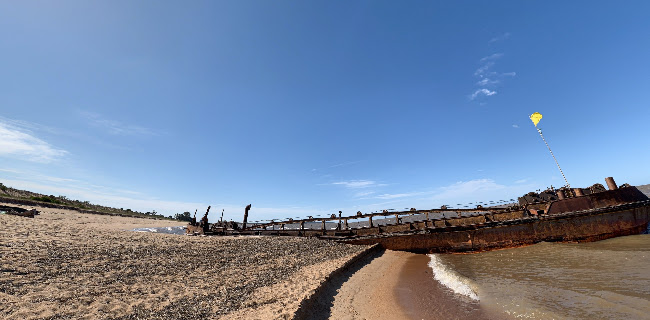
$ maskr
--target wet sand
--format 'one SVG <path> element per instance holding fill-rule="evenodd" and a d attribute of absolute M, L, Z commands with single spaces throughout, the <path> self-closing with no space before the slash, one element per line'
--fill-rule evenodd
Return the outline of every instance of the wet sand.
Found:
<path fill-rule="evenodd" d="M 429 265 L 429 256 L 388 250 L 368 259 L 361 267 L 350 269 L 337 280 L 332 281 L 331 287 L 321 296 L 319 316 L 309 319 L 342 319 L 349 320 L 372 319 L 417 320 L 444 319 L 508 319 L 508 315 L 489 313 L 478 301 L 456 294 L 435 280 Z"/>
<path fill-rule="evenodd" d="M 401 268 L 398 282 L 394 289 L 396 299 L 405 314 L 411 319 L 425 320 L 444 319 L 503 319 L 503 316 L 491 315 L 481 308 L 480 302 L 453 292 L 434 279 L 431 268 L 427 265 L 430 260 L 429 255 L 415 254 L 408 257 Z"/>
<path fill-rule="evenodd" d="M 287 319 L 292 317 L 302 302 L 321 286 L 329 274 L 368 247 L 344 245 L 314 239 L 257 237 L 196 237 L 128 231 L 134 228 L 176 226 L 184 223 L 169 221 L 84 214 L 67 210 L 42 208 L 42 214 L 33 219 L 0 214 L 0 319 Z"/>
<path fill-rule="evenodd" d="M 349 270 L 347 274 L 343 275 L 343 280 L 336 287 L 331 289 L 329 294 L 333 297 L 330 304 L 329 319 L 340 319 L 349 320 L 364 319 L 409 320 L 408 316 L 401 308 L 394 294 L 394 287 L 398 285 L 400 272 L 405 261 L 415 254 L 393 251 L 383 251 L 371 260 L 366 262 L 361 268 Z"/>

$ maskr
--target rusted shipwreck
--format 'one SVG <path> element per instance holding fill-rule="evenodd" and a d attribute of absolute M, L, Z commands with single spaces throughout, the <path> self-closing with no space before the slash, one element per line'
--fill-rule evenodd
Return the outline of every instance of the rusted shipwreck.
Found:
<path fill-rule="evenodd" d="M 600 183 L 587 188 L 571 188 L 552 189 L 537 193 L 530 193 L 519 198 L 519 203 L 499 207 L 449 208 L 444 206 L 439 209 L 398 211 L 387 211 L 365 214 L 359 212 L 354 216 L 332 215 L 326 218 L 288 219 L 247 225 L 249 205 L 246 209 L 244 220 L 241 228 L 237 223 L 220 221 L 214 224 L 207 223 L 207 211 L 201 223 L 190 223 L 187 232 L 192 234 L 294 236 L 308 236 L 361 245 L 378 244 L 387 249 L 419 253 L 484 251 L 532 244 L 544 241 L 585 242 L 641 233 L 647 230 L 650 219 L 650 199 L 634 186 L 624 185 L 619 188 L 610 176 L 606 180 L 608 191 Z"/>

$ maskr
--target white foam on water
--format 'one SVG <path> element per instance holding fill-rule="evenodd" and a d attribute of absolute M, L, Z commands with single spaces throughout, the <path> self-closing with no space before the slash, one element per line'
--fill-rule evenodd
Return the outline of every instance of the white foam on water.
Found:
<path fill-rule="evenodd" d="M 430 259 L 429 266 L 432 269 L 434 278 L 436 280 L 454 292 L 468 297 L 474 300 L 478 301 L 480 296 L 471 288 L 469 280 L 450 269 L 434 254 L 429 254 Z"/>

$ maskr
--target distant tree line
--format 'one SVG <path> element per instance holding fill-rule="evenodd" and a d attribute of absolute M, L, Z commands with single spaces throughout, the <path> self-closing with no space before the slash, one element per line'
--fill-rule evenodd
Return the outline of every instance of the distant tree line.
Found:
<path fill-rule="evenodd" d="M 191 218 L 191 213 L 186 211 L 181 214 L 176 213 L 173 218 L 174 219 L 182 221 L 187 221 L 187 222 L 191 221 L 192 217 Z"/>

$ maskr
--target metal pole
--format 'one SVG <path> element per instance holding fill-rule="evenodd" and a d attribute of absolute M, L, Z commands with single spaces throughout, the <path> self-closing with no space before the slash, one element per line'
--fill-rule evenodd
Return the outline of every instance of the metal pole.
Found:
<path fill-rule="evenodd" d="M 251 208 L 251 204 L 250 204 L 245 207 L 245 214 L 244 216 L 242 229 L 246 229 L 248 214 L 248 213 Z"/>

